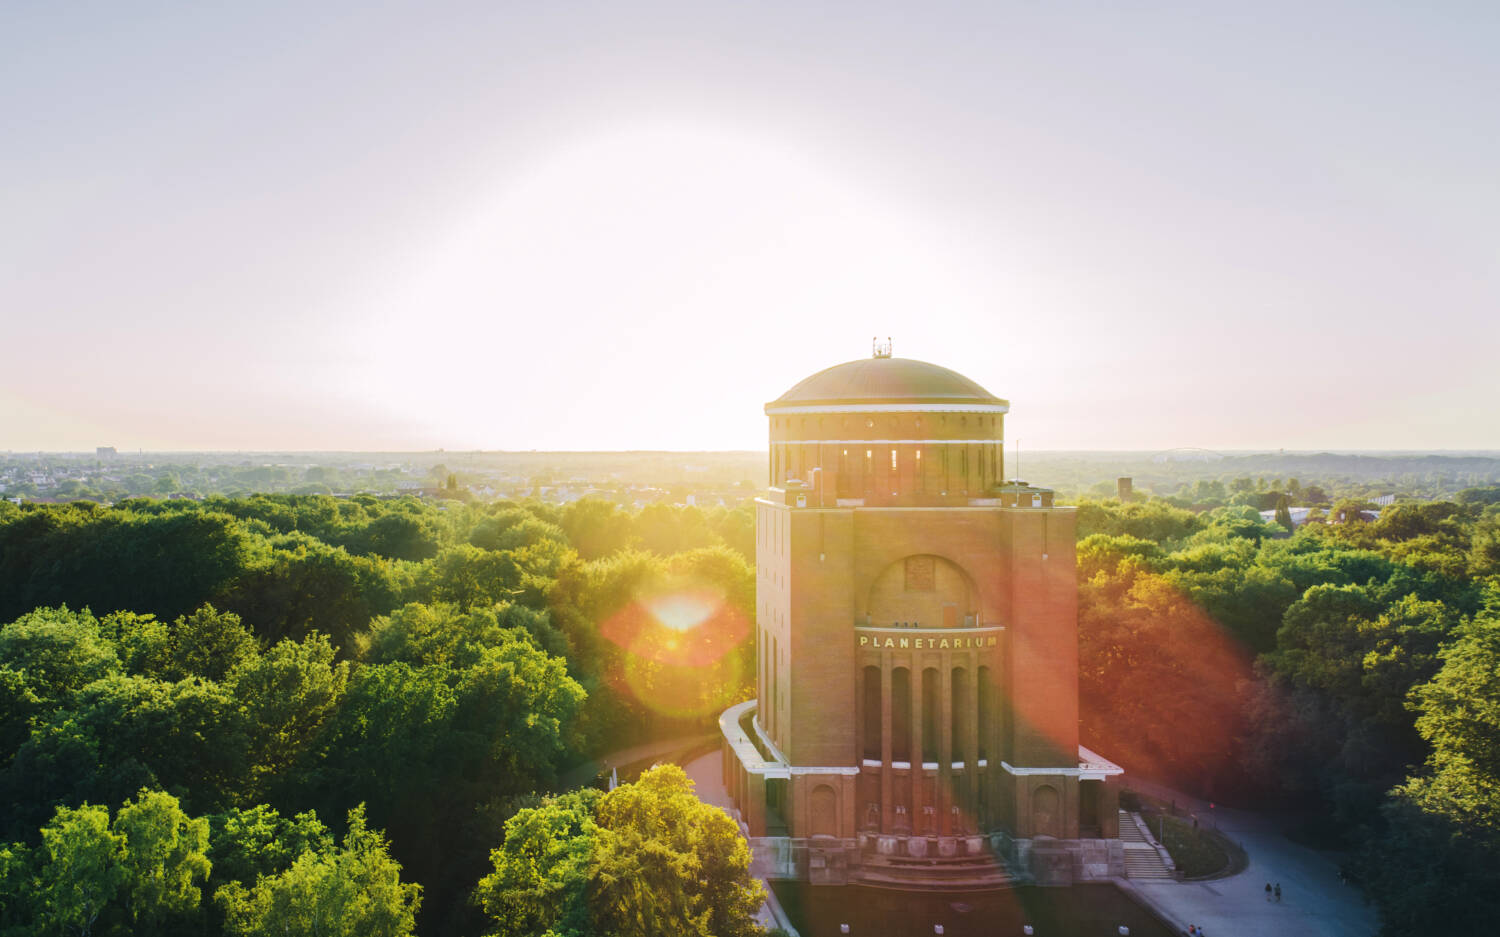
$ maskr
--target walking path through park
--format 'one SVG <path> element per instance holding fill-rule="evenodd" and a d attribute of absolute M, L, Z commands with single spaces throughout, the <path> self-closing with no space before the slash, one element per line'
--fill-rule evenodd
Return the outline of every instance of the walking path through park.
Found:
<path fill-rule="evenodd" d="M 560 780 L 560 789 L 567 790 L 587 784 L 602 772 L 652 758 L 663 757 L 685 750 L 717 738 L 717 733 L 703 733 L 647 743 L 609 753 L 596 760 L 586 762 L 565 773 Z"/>
<path fill-rule="evenodd" d="M 1193 923 L 1204 928 L 1208 937 L 1371 937 L 1379 928 L 1374 908 L 1364 903 L 1357 887 L 1341 883 L 1336 857 L 1298 844 L 1285 837 L 1283 824 L 1274 816 L 1210 804 L 1163 786 L 1127 776 L 1126 786 L 1196 814 L 1203 826 L 1216 828 L 1243 848 L 1249 859 L 1248 869 L 1230 877 L 1200 882 L 1128 881 L 1124 885 L 1185 931 Z M 1280 903 L 1266 901 L 1265 884 L 1281 885 L 1282 897 Z"/>
<path fill-rule="evenodd" d="M 704 802 L 721 808 L 732 814 L 733 803 L 722 781 L 722 755 L 718 750 L 694 759 L 683 767 L 690 780 L 694 782 L 696 795 Z M 785 915 L 771 890 L 768 882 L 764 882 L 767 900 L 758 913 L 757 918 L 763 926 L 769 929 L 780 926 L 790 928 Z"/>

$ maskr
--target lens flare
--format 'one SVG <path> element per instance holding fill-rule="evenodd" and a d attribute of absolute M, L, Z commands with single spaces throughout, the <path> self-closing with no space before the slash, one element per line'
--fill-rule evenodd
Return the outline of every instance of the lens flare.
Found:
<path fill-rule="evenodd" d="M 1113 576 L 1099 576 L 1080 584 L 1080 725 L 1082 743 L 1110 757 L 1135 775 L 1210 794 L 1240 773 L 1236 749 L 1246 733 L 1241 695 L 1255 679 L 1251 652 L 1176 584 L 1160 574 L 1142 570 L 1125 570 Z"/>
<path fill-rule="evenodd" d="M 722 592 L 696 584 L 675 583 L 659 590 L 640 595 L 600 625 L 600 634 L 621 650 L 614 682 L 617 688 L 625 688 L 638 702 L 665 716 L 688 717 L 713 714 L 731 703 L 741 694 L 743 677 L 748 670 L 745 643 L 750 630 L 747 617 L 726 600 Z"/>
<path fill-rule="evenodd" d="M 710 618 L 723 603 L 722 597 L 705 592 L 665 594 L 645 601 L 646 610 L 660 623 L 671 630 L 685 632 L 695 628 Z"/>

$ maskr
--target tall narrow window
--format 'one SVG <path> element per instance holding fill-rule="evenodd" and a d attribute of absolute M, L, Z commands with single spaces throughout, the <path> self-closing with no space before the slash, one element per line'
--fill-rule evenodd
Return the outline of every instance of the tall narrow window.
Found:
<path fill-rule="evenodd" d="M 953 668 L 952 675 L 951 715 L 951 753 L 953 761 L 966 763 L 971 759 L 967 750 L 968 745 L 967 728 L 971 702 L 966 670 L 962 668 Z"/>
<path fill-rule="evenodd" d="M 898 469 L 898 456 L 896 448 L 892 448 L 890 451 L 890 467 L 892 472 L 895 473 Z"/>
<path fill-rule="evenodd" d="M 919 491 L 925 490 L 925 479 L 923 475 L 922 460 L 922 451 L 920 447 L 916 449 L 914 457 L 915 461 L 915 466 L 916 486 Z"/>
<path fill-rule="evenodd" d="M 881 735 L 882 713 L 881 688 L 881 672 L 879 667 L 865 667 L 863 671 L 864 688 L 863 701 L 864 705 L 863 758 L 878 760 L 881 756 Z"/>
<path fill-rule="evenodd" d="M 988 759 L 991 755 L 990 737 L 992 729 L 992 709 L 994 705 L 994 695 L 993 688 L 990 684 L 991 672 L 989 667 L 980 667 L 978 671 L 977 692 L 978 742 L 979 749 L 976 757 L 981 760 Z"/>
<path fill-rule="evenodd" d="M 895 668 L 892 673 L 892 761 L 911 761 L 911 694 L 909 671 L 905 668 Z"/>
<path fill-rule="evenodd" d="M 939 697 L 939 670 L 928 668 L 922 672 L 922 758 L 924 762 L 936 762 L 939 750 L 938 719 L 940 714 Z"/>

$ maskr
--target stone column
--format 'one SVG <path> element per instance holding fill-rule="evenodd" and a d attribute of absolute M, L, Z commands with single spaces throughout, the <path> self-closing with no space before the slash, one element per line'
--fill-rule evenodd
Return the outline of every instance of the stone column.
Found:
<path fill-rule="evenodd" d="M 969 815 L 968 823 L 977 830 L 979 767 L 979 747 L 978 743 L 980 686 L 979 652 L 970 650 L 968 654 L 967 670 L 970 690 L 965 718 L 966 750 L 967 755 L 965 771 L 965 809 Z"/>
<path fill-rule="evenodd" d="M 923 709 L 924 687 L 923 669 L 921 665 L 920 654 L 913 654 L 910 672 L 911 706 L 911 792 L 909 811 L 909 822 L 914 836 L 921 832 L 922 817 L 923 749 L 924 744 L 923 731 L 924 714 Z"/>
<path fill-rule="evenodd" d="M 953 801 L 952 757 L 953 753 L 952 724 L 952 663 L 950 655 L 943 655 L 940 674 L 939 713 L 938 725 L 939 735 L 937 785 L 935 806 L 938 816 L 938 828 L 940 835 L 952 835 L 952 823 L 951 808 Z"/>
<path fill-rule="evenodd" d="M 892 727 L 893 686 L 891 653 L 883 650 L 881 654 L 881 762 L 881 832 L 887 833 L 894 829 L 892 777 Z"/>

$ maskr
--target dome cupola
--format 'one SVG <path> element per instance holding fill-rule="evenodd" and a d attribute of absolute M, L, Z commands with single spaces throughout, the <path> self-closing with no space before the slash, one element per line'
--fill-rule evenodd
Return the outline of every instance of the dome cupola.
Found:
<path fill-rule="evenodd" d="M 956 505 L 991 496 L 1003 473 L 1003 421 L 1010 404 L 963 375 L 933 363 L 891 356 L 889 345 L 877 345 L 873 357 L 835 365 L 809 376 L 764 407 L 770 423 L 769 483 L 805 503 L 827 505 Z"/>

